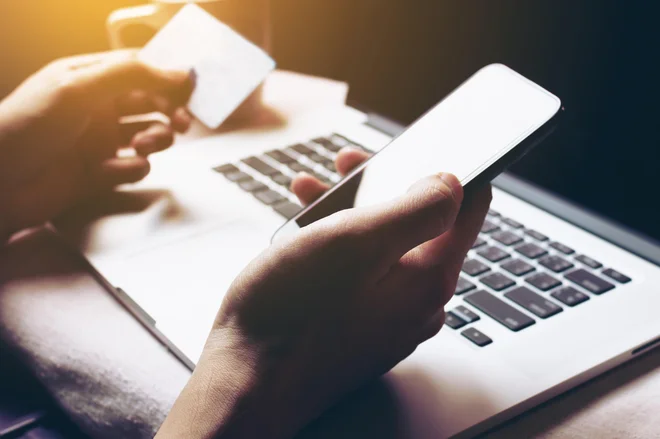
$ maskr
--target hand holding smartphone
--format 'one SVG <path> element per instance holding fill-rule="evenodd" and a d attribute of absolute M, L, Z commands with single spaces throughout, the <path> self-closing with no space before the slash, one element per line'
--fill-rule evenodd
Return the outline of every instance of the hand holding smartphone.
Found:
<path fill-rule="evenodd" d="M 489 182 L 551 133 L 556 125 L 561 107 L 559 98 L 504 65 L 492 64 L 481 69 L 420 118 L 382 150 L 349 174 L 337 185 L 287 223 L 274 234 L 274 240 L 293 233 L 300 228 L 340 210 L 377 204 L 402 194 L 420 178 L 443 171 L 456 175 L 466 191 Z"/>

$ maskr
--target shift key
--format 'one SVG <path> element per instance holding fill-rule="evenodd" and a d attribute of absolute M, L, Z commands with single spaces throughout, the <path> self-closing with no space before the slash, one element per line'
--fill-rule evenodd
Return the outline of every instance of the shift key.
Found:
<path fill-rule="evenodd" d="M 518 331 L 534 324 L 535 320 L 524 314 L 492 294 L 481 290 L 471 294 L 464 298 L 465 301 L 513 331 Z"/>
<path fill-rule="evenodd" d="M 612 283 L 608 282 L 584 269 L 578 269 L 565 275 L 566 278 L 584 288 L 592 293 L 599 295 L 604 293 L 616 287 Z"/>

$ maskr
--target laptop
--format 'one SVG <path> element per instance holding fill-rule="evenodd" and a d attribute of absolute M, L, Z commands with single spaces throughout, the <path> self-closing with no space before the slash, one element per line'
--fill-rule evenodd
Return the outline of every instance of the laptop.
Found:
<path fill-rule="evenodd" d="M 655 310 L 660 308 L 660 247 L 653 237 L 627 225 L 621 225 L 571 199 L 511 174 L 503 174 L 494 181 L 493 203 L 480 235 L 465 261 L 454 296 L 446 307 L 446 327 L 385 376 L 342 402 L 304 431 L 300 437 L 414 438 L 472 437 L 608 370 L 660 346 L 660 321 Z M 295 174 L 303 170 L 332 185 L 340 180 L 332 162 L 339 148 L 350 145 L 376 153 L 405 127 L 385 115 L 355 105 L 326 107 L 291 119 L 278 128 L 241 131 L 178 146 L 176 153 L 155 156 L 151 175 L 144 183 L 111 196 L 100 209 L 84 208 L 57 225 L 63 236 L 84 253 L 130 311 L 181 361 L 193 368 L 226 290 L 241 269 L 269 244 L 273 232 L 302 208 L 287 187 Z M 360 98 L 360 89 L 348 96 Z"/>

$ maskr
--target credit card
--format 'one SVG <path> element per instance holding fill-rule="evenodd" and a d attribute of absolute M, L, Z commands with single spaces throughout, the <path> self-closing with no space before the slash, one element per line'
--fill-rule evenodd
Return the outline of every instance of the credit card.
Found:
<path fill-rule="evenodd" d="M 195 4 L 187 4 L 143 47 L 138 56 L 144 63 L 163 69 L 195 70 L 196 84 L 188 105 L 189 111 L 208 128 L 215 129 L 257 88 L 275 67 L 275 61 L 261 49 Z"/>

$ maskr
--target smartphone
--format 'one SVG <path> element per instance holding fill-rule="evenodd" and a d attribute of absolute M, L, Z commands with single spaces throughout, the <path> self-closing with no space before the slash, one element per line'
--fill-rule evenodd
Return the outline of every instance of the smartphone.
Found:
<path fill-rule="evenodd" d="M 419 179 L 440 172 L 450 172 L 457 176 L 466 193 L 489 182 L 553 132 L 563 111 L 559 98 L 513 70 L 501 64 L 491 64 L 479 70 L 381 150 L 352 172 L 315 202 L 304 209 L 275 233 L 273 240 L 295 233 L 298 229 L 340 210 L 380 203 L 402 194 Z"/>

